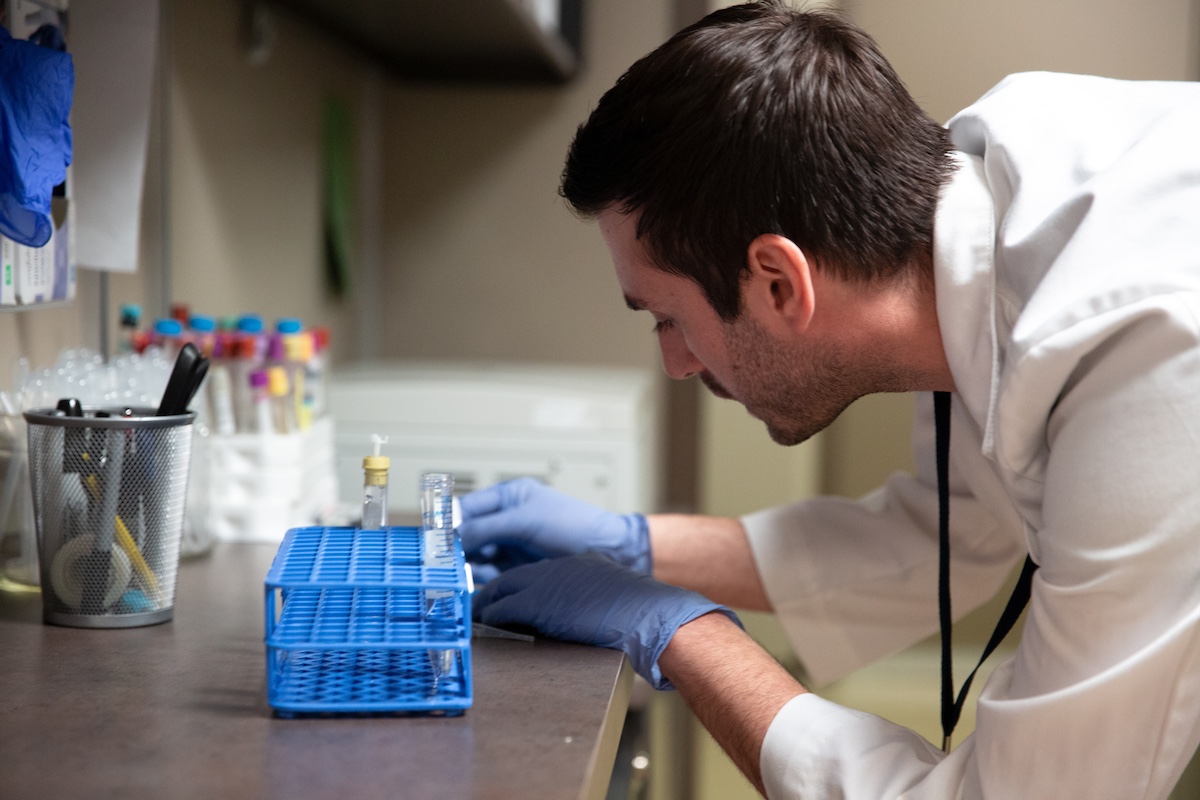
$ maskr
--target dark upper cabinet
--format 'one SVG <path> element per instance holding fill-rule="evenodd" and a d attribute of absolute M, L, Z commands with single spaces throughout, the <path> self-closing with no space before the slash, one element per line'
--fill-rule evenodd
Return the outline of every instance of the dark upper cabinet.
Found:
<path fill-rule="evenodd" d="M 579 66 L 581 0 L 548 0 L 554 5 L 547 9 L 540 0 L 275 0 L 274 5 L 303 17 L 327 32 L 342 38 L 381 63 L 398 77 L 418 80 L 523 83 L 562 83 L 573 77 Z"/>

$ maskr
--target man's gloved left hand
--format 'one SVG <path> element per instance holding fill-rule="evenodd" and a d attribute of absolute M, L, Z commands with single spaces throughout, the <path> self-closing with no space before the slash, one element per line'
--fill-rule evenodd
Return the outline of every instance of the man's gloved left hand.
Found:
<path fill-rule="evenodd" d="M 617 514 L 592 505 L 555 490 L 532 478 L 525 477 L 512 480 L 473 492 L 460 499 L 462 520 L 457 526 L 466 556 L 481 580 L 486 580 L 507 569 L 537 560 L 597 551 L 623 565 L 644 573 L 652 571 L 647 519 L 640 514 Z"/>
<path fill-rule="evenodd" d="M 672 688 L 658 668 L 659 657 L 679 627 L 711 611 L 721 611 L 741 626 L 734 612 L 694 592 L 659 582 L 647 575 L 630 570 L 598 554 L 586 554 L 536 562 L 511 569 L 480 589 L 473 598 L 474 613 L 481 622 L 495 626 L 518 625 L 530 627 L 549 637 L 625 651 L 636 671 L 658 689 Z"/>

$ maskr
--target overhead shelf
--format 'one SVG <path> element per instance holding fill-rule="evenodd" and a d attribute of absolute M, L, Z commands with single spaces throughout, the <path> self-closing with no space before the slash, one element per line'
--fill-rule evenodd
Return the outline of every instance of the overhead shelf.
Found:
<path fill-rule="evenodd" d="M 399 77 L 423 80 L 456 81 L 560 83 L 572 78 L 579 67 L 580 0 L 528 0 L 277 0 L 277 6 L 293 11 L 378 60 Z"/>

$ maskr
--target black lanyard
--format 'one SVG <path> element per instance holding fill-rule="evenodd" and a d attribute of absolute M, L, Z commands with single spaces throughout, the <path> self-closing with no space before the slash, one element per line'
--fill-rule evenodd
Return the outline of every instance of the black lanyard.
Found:
<path fill-rule="evenodd" d="M 936 452 L 939 510 L 939 618 L 941 633 L 941 722 L 944 736 L 943 751 L 949 752 L 951 735 L 960 717 L 962 708 L 974 677 L 979 668 L 1010 631 L 1029 600 L 1032 575 L 1038 566 L 1027 556 L 1016 586 L 978 663 L 966 679 L 957 697 L 953 695 L 951 644 L 950 556 L 949 545 L 949 449 L 951 396 L 949 392 L 934 392 L 936 438 Z"/>

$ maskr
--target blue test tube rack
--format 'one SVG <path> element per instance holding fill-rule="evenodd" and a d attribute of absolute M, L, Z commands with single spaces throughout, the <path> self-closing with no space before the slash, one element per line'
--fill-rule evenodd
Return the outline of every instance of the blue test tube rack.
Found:
<path fill-rule="evenodd" d="M 302 527 L 287 531 L 265 580 L 265 634 L 268 702 L 277 716 L 380 713 L 461 715 L 472 704 L 470 597 L 462 548 L 456 541 L 454 564 L 443 566 L 425 565 L 421 531 L 411 527 L 392 527 L 374 530 L 333 527 Z M 431 659 L 430 652 L 451 654 L 446 660 Z M 426 595 L 437 598 L 430 609 Z"/>

